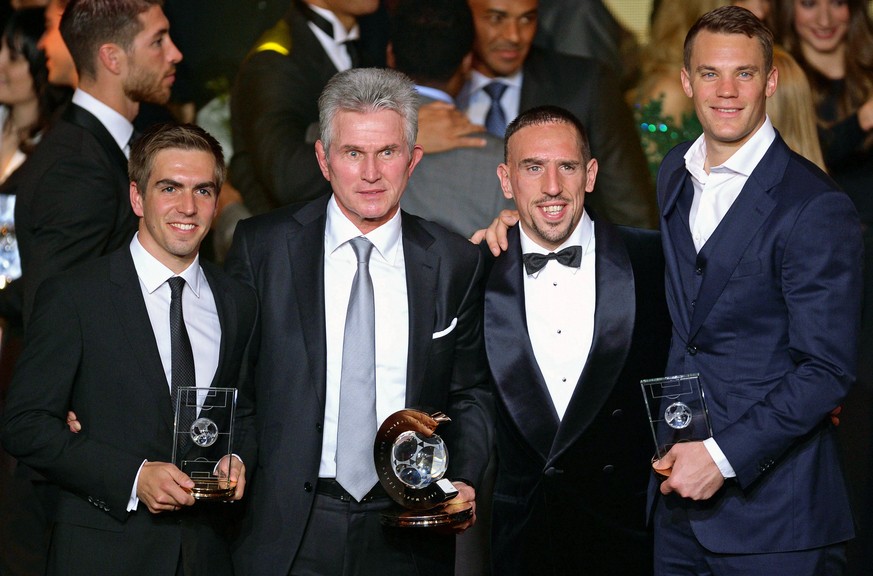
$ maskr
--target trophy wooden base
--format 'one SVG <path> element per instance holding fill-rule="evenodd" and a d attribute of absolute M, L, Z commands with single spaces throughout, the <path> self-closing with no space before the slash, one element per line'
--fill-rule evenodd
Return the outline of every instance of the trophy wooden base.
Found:
<path fill-rule="evenodd" d="M 424 528 L 445 526 L 449 527 L 465 523 L 473 517 L 473 503 L 460 503 L 441 506 L 427 510 L 410 510 L 402 509 L 390 510 L 382 513 L 381 520 L 382 524 L 390 527 L 413 528 Z"/>
<path fill-rule="evenodd" d="M 195 486 L 191 489 L 191 493 L 196 500 L 211 501 L 229 501 L 233 496 L 235 491 L 236 483 L 226 480 L 195 480 Z"/>

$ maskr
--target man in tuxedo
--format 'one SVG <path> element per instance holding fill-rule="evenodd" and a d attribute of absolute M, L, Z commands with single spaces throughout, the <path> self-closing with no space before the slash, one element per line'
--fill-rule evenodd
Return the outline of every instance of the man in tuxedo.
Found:
<path fill-rule="evenodd" d="M 566 55 L 532 45 L 537 26 L 538 0 L 468 0 L 473 13 L 476 32 L 474 47 L 473 71 L 458 100 L 472 122 L 486 126 L 490 132 L 502 137 L 508 121 L 531 107 L 548 104 L 560 106 L 572 112 L 588 130 L 593 155 L 598 159 L 601 176 L 597 194 L 591 198 L 592 205 L 611 221 L 620 224 L 654 229 L 657 224 L 656 207 L 644 157 L 629 108 L 625 104 L 613 72 L 596 60 Z"/>
<path fill-rule="evenodd" d="M 317 98 L 330 78 L 338 72 L 355 66 L 375 64 L 357 49 L 360 36 L 359 18 L 378 9 L 379 0 L 292 0 L 286 15 L 262 35 L 240 67 L 231 99 L 231 122 L 234 153 L 230 168 L 232 183 L 241 193 L 248 209 L 256 215 L 284 205 L 314 198 L 330 191 L 322 177 L 312 152 L 317 133 L 318 112 Z"/>
<path fill-rule="evenodd" d="M 253 478 L 250 502 L 235 566 L 243 574 L 453 574 L 454 536 L 440 532 L 381 527 L 380 515 L 393 504 L 377 481 L 372 449 L 378 424 L 394 412 L 409 407 L 444 411 L 453 421 L 438 430 L 451 450 L 447 475 L 459 492 L 457 502 L 472 502 L 490 452 L 489 408 L 481 331 L 481 258 L 476 248 L 460 236 L 399 210 L 400 198 L 423 152 L 416 140 L 418 99 L 412 83 L 399 72 L 380 69 L 350 69 L 332 78 L 319 99 L 321 136 L 314 148 L 322 171 L 334 194 L 240 222 L 225 266 L 234 275 L 257 289 L 261 306 L 259 349 L 253 373 L 258 401 L 258 463 Z M 369 319 L 359 316 L 368 309 Z"/>
<path fill-rule="evenodd" d="M 394 3 L 390 12 L 391 42 L 388 56 L 389 66 L 409 76 L 415 83 L 423 105 L 440 102 L 455 106 L 454 100 L 464 83 L 470 69 L 473 38 L 473 21 L 466 0 L 438 0 L 424 4 L 416 0 L 402 0 Z M 503 158 L 503 140 L 485 132 L 477 135 L 485 140 L 485 147 L 462 147 L 435 153 L 426 151 L 409 183 L 401 201 L 401 207 L 409 212 L 435 222 L 466 237 L 470 236 L 499 211 L 512 205 L 504 198 L 493 169 Z"/>
<path fill-rule="evenodd" d="M 78 263 L 106 254 L 126 244 L 137 227 L 127 196 L 127 158 L 134 129 L 131 122 L 138 113 L 140 102 L 164 103 L 169 99 L 175 65 L 182 57 L 169 36 L 169 24 L 162 11 L 160 0 L 123 0 L 113 3 L 110 11 L 105 0 L 71 0 L 63 13 L 59 29 L 76 65 L 79 83 L 70 106 L 11 181 L 10 187 L 17 196 L 15 218 L 22 268 L 24 324 L 28 325 L 36 290 L 43 280 Z"/>
<path fill-rule="evenodd" d="M 658 232 L 617 228 L 585 207 L 598 175 L 598 162 L 591 155 L 585 130 L 577 118 L 564 109 L 548 106 L 529 109 L 509 124 L 506 135 L 506 160 L 497 168 L 504 194 L 515 201 L 521 224 L 509 230 L 507 249 L 493 261 L 485 290 L 485 342 L 497 404 L 497 473 L 493 501 L 492 555 L 495 574 L 651 574 L 652 538 L 646 527 L 646 486 L 651 475 L 650 458 L 654 448 L 638 381 L 663 375 L 669 339 L 669 321 L 663 293 L 663 260 Z"/>
<path fill-rule="evenodd" d="M 845 567 L 845 544 L 854 531 L 834 429 L 827 412 L 843 401 L 855 377 L 861 289 L 861 233 L 858 217 L 849 198 L 819 169 L 789 149 L 766 117 L 765 101 L 777 88 L 778 71 L 772 66 L 772 34 L 750 11 L 731 6 L 714 10 L 700 18 L 687 34 L 682 82 L 704 128 L 702 138 L 675 148 L 664 160 L 657 184 L 667 276 L 667 300 L 673 328 L 667 375 L 699 373 L 706 396 L 714 435 L 705 441 L 676 444 L 654 467 L 673 470 L 660 487 L 653 481 L 656 574 L 841 574 Z"/>
<path fill-rule="evenodd" d="M 4 418 L 3 442 L 5 449 L 61 487 L 47 570 L 48 574 L 136 574 L 151 575 L 231 574 L 229 547 L 223 537 L 225 508 L 193 503 L 191 479 L 170 462 L 174 443 L 174 392 L 179 386 L 236 387 L 241 379 L 257 312 L 257 300 L 252 290 L 198 259 L 199 246 L 211 223 L 225 173 L 220 145 L 199 127 L 172 125 L 152 130 L 133 146 L 130 164 L 129 200 L 139 220 L 138 232 L 126 247 L 49 279 L 39 289 L 25 347 L 12 385 Z M 255 459 L 246 444 L 252 411 L 249 391 L 240 389 L 233 450 L 245 459 Z M 218 471 L 237 483 L 232 500 L 240 500 L 246 487 L 243 460 L 223 458 Z M 68 428 L 67 413 L 75 412 L 77 433 Z"/>

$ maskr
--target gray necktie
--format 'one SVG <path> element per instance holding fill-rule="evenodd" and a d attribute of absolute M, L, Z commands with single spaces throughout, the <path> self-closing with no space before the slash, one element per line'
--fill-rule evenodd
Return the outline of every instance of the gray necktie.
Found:
<path fill-rule="evenodd" d="M 359 502 L 370 490 L 378 480 L 374 464 L 373 447 L 376 431 L 375 322 L 374 289 L 368 266 L 373 244 L 363 236 L 349 240 L 357 258 L 357 269 L 351 288 L 343 340 L 340 400 L 336 457 L 337 469 L 336 480 Z"/>
<path fill-rule="evenodd" d="M 500 138 L 504 137 L 507 124 L 506 117 L 501 105 L 501 99 L 508 86 L 502 82 L 494 81 L 487 85 L 483 89 L 491 99 L 491 105 L 487 113 L 485 123 L 486 129 L 492 134 Z"/>
<path fill-rule="evenodd" d="M 192 350 L 184 320 L 182 308 L 182 294 L 185 284 L 185 279 L 177 276 L 167 280 L 171 290 L 170 317 L 171 353 L 171 388 L 172 406 L 176 409 L 179 388 L 196 386 L 194 362 Z M 179 425 L 180 431 L 187 431 L 194 422 L 196 415 L 196 407 L 189 405 L 179 408 Z"/>

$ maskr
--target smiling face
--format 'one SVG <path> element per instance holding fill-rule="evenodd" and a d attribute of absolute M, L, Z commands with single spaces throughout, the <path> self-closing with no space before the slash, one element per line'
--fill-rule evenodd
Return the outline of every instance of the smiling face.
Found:
<path fill-rule="evenodd" d="M 321 140 L 316 143 L 316 154 L 323 175 L 330 183 L 341 211 L 365 234 L 390 220 L 398 210 L 401 197 L 407 182 L 423 153 L 421 146 L 415 145 L 411 154 L 405 135 L 403 117 L 390 109 L 364 113 L 342 110 L 334 116 L 332 137 L 329 150 L 325 150 Z"/>
<path fill-rule="evenodd" d="M 509 76 L 520 70 L 529 52 L 536 30 L 538 0 L 468 0 L 474 20 L 475 28 L 474 59 L 473 68 L 488 77 Z"/>
<path fill-rule="evenodd" d="M 218 192 L 215 181 L 215 161 L 210 152 L 170 148 L 162 150 L 154 156 L 146 189 L 140 191 L 136 183 L 130 184 L 130 199 L 135 214 L 140 217 L 139 228 L 139 241 L 150 254 L 176 273 L 180 273 L 192 263 L 215 215 Z"/>
<path fill-rule="evenodd" d="M 506 162 L 500 165 L 497 171 L 505 197 L 514 199 L 519 214 L 520 222 L 526 234 L 539 245 L 550 250 L 557 248 L 572 234 L 582 217 L 585 195 L 593 191 L 597 172 L 597 162 L 593 159 L 586 162 L 583 156 L 580 138 L 574 126 L 563 122 L 553 122 L 544 124 L 533 124 L 520 129 L 509 137 Z"/>
<path fill-rule="evenodd" d="M 764 52 L 759 40 L 740 34 L 724 34 L 701 30 L 693 43 L 689 69 L 682 69 L 681 77 L 684 91 L 693 101 L 697 115 L 703 127 L 707 151 L 707 166 L 717 166 L 724 162 L 751 137 L 764 122 L 766 114 L 766 99 L 775 92 L 777 81 L 777 69 L 766 70 Z"/>
<path fill-rule="evenodd" d="M 847 0 L 794 0 L 794 27 L 800 42 L 801 49 L 808 58 L 814 54 L 830 54 L 844 49 L 850 18 L 850 10 Z"/>
<path fill-rule="evenodd" d="M 169 23 L 161 8 L 156 5 L 137 16 L 143 28 L 135 37 L 127 53 L 128 71 L 123 83 L 124 92 L 131 101 L 163 104 L 169 100 L 175 77 L 176 64 L 181 61 L 182 55 L 169 36 Z"/>

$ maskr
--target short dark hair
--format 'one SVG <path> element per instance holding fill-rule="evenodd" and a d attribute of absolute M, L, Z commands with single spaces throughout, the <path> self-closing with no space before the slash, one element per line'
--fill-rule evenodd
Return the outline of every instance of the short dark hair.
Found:
<path fill-rule="evenodd" d="M 587 163 L 592 157 L 587 132 L 580 120 L 572 112 L 557 106 L 547 105 L 532 108 L 523 112 L 508 124 L 504 138 L 504 162 L 508 161 L 508 145 L 511 138 L 515 133 L 523 128 L 534 125 L 541 125 L 557 123 L 567 124 L 575 128 L 580 142 L 583 161 Z"/>
<path fill-rule="evenodd" d="M 95 78 L 97 50 L 104 43 L 116 43 L 128 52 L 135 37 L 143 28 L 138 16 L 154 6 L 163 7 L 163 0 L 69 0 L 60 23 L 60 32 L 77 68 L 78 74 Z"/>
<path fill-rule="evenodd" d="M 397 0 L 390 5 L 390 32 L 396 69 L 408 75 L 418 84 L 445 83 L 457 72 L 467 54 L 471 52 L 475 35 L 472 15 L 466 0 Z"/>
<path fill-rule="evenodd" d="M 215 163 L 213 178 L 217 194 L 223 185 L 226 175 L 226 168 L 222 148 L 218 141 L 202 128 L 192 124 L 165 123 L 153 126 L 134 142 L 131 148 L 128 171 L 130 181 L 135 182 L 140 194 L 144 195 L 147 188 L 156 155 L 163 150 L 172 149 L 207 152 L 213 156 Z"/>
<path fill-rule="evenodd" d="M 701 16 L 691 28 L 686 36 L 684 46 L 684 68 L 690 72 L 692 49 L 696 38 L 700 31 L 704 30 L 712 33 L 727 34 L 742 34 L 748 37 L 757 39 L 762 47 L 765 65 L 765 72 L 772 70 L 774 37 L 769 28 L 750 11 L 738 6 L 729 5 L 717 8 Z"/>

